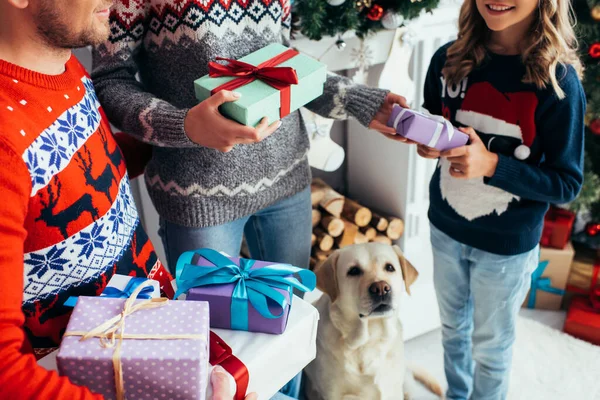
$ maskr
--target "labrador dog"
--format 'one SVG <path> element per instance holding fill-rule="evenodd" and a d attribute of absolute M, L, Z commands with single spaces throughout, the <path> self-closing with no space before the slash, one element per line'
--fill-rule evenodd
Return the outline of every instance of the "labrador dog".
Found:
<path fill-rule="evenodd" d="M 415 379 L 425 385 L 432 392 L 443 398 L 441 387 L 424 371 L 409 370 L 405 365 L 403 331 L 398 312 L 403 287 L 410 295 L 410 288 L 419 273 L 404 257 L 399 247 L 376 243 L 368 243 L 346 247 L 336 251 L 322 264 L 316 267 L 317 286 L 325 294 L 314 303 L 320 314 L 317 341 L 317 357 L 305 370 L 305 396 L 307 400 L 394 400 L 409 399 Z"/>

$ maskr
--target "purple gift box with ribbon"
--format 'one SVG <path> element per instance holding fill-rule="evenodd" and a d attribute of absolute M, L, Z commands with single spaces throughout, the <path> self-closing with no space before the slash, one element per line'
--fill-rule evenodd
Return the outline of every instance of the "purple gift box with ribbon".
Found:
<path fill-rule="evenodd" d="M 293 296 L 293 290 L 310 291 L 316 287 L 316 276 L 310 271 L 289 265 L 234 257 L 228 257 L 209 248 L 183 253 L 177 262 L 176 277 L 177 292 L 175 298 L 183 293 L 187 293 L 186 300 L 208 301 L 210 305 L 210 327 L 276 334 L 282 334 L 286 327 Z"/>
<path fill-rule="evenodd" d="M 209 305 L 203 302 L 177 302 L 165 298 L 141 300 L 83 296 L 79 298 L 71 316 L 57 356 L 57 364 L 60 375 L 67 375 L 74 384 L 88 387 L 92 391 L 103 395 L 105 399 L 157 399 L 162 398 L 186 400 L 204 400 L 208 383 L 208 365 Z"/>
<path fill-rule="evenodd" d="M 398 105 L 394 105 L 392 112 L 387 125 L 394 128 L 398 134 L 413 141 L 441 151 L 444 151 L 463 146 L 467 144 L 469 139 L 468 135 L 454 128 L 452 124 L 440 116 L 428 115 L 412 110 L 404 108 Z"/>

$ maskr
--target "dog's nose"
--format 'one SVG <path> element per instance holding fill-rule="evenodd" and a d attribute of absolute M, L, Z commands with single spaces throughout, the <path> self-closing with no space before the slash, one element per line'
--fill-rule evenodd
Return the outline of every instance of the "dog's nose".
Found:
<path fill-rule="evenodd" d="M 374 283 L 370 285 L 369 290 L 371 296 L 376 299 L 383 299 L 389 295 L 391 291 L 391 287 L 390 286 L 387 282 L 383 281 L 378 281 L 380 282 L 374 282 Z"/>

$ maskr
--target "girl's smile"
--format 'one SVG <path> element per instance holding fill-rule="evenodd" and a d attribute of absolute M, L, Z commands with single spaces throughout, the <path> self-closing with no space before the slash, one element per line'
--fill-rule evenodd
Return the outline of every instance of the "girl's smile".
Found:
<path fill-rule="evenodd" d="M 477 9 L 485 21 L 489 29 L 495 32 L 505 31 L 516 26 L 520 26 L 517 30 L 524 35 L 533 20 L 533 17 L 538 5 L 538 0 L 510 0 L 506 1 L 500 0 L 476 0 Z M 518 38 L 518 42 L 522 38 Z"/>
<path fill-rule="evenodd" d="M 493 16 L 498 16 L 506 14 L 512 12 L 517 7 L 508 5 L 495 3 L 488 3 L 490 4 L 485 4 L 485 9 L 487 13 Z"/>

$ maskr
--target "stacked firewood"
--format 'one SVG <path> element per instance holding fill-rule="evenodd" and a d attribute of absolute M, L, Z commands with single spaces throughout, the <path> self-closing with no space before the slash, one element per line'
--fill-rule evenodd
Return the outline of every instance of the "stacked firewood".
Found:
<path fill-rule="evenodd" d="M 311 270 L 316 265 L 322 262 L 336 249 L 359 243 L 376 242 L 390 244 L 401 237 L 404 231 L 404 223 L 400 218 L 380 215 L 352 200 L 341 195 L 320 179 L 314 179 L 311 185 L 312 219 L 313 231 L 312 237 Z"/>

